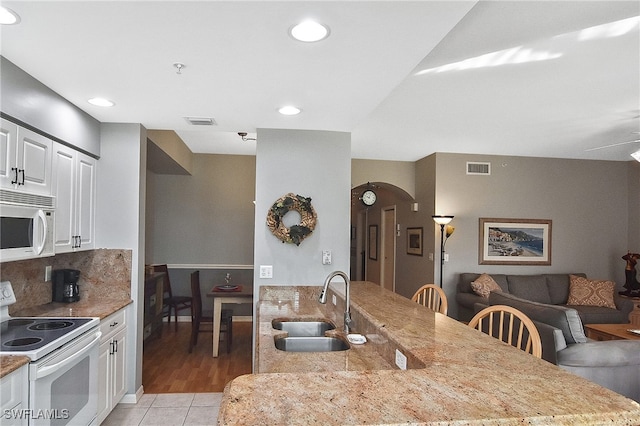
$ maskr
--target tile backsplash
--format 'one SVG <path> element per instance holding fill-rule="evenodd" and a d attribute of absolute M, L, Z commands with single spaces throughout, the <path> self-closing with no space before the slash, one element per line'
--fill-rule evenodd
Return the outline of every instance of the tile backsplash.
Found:
<path fill-rule="evenodd" d="M 75 269 L 80 270 L 79 286 L 81 300 L 89 300 L 102 301 L 109 300 L 130 299 L 132 250 L 119 249 L 99 249 L 87 251 L 59 254 L 51 257 L 0 263 L 0 281 L 11 281 L 16 296 L 17 302 L 9 307 L 10 313 L 23 309 L 50 303 L 52 299 L 52 287 L 51 282 L 45 282 L 45 266 L 52 266 L 52 270 L 61 269 Z"/>

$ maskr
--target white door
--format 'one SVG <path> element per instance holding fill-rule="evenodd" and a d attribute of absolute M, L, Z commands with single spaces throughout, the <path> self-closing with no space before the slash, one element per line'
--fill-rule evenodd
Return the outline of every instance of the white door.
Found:
<path fill-rule="evenodd" d="M 383 208 L 382 212 L 381 253 L 381 286 L 386 289 L 391 291 L 395 291 L 395 263 L 396 241 L 396 215 L 395 206 Z"/>
<path fill-rule="evenodd" d="M 76 227 L 80 241 L 80 249 L 85 250 L 94 248 L 94 217 L 95 207 L 94 209 L 95 197 L 96 161 L 92 158 L 78 152 L 78 165 L 77 208 Z"/>
<path fill-rule="evenodd" d="M 19 182 L 18 189 L 28 192 L 42 194 L 51 195 L 51 167 L 52 141 L 49 139 L 28 129 L 19 128 L 18 133 L 18 154 Z"/>
<path fill-rule="evenodd" d="M 17 168 L 16 164 L 17 156 L 17 127 L 15 124 L 1 118 L 0 123 L 0 187 L 13 188 L 17 179 Z"/>
<path fill-rule="evenodd" d="M 73 250 L 75 231 L 75 183 L 76 179 L 75 170 L 75 150 L 56 143 L 53 158 L 53 194 L 56 198 L 55 229 L 55 252 L 60 253 L 69 252 Z"/>

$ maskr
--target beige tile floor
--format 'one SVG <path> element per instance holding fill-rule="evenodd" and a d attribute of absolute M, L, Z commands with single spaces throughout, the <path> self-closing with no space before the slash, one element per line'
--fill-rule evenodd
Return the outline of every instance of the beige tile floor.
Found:
<path fill-rule="evenodd" d="M 223 393 L 174 393 L 172 394 L 144 394 L 136 404 L 118 404 L 100 426 L 204 426 L 216 425 L 218 413 Z"/>

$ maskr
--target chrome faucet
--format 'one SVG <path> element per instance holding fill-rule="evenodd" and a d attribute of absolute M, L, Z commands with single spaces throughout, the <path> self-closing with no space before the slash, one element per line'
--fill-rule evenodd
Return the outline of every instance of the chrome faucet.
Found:
<path fill-rule="evenodd" d="M 319 303 L 326 304 L 327 293 L 328 287 L 331 281 L 334 277 L 338 276 L 342 277 L 345 283 L 345 301 L 344 324 L 344 333 L 349 334 L 349 329 L 352 322 L 350 311 L 350 282 L 349 278 L 345 272 L 339 271 L 333 271 L 325 280 L 324 285 L 319 298 Z"/>

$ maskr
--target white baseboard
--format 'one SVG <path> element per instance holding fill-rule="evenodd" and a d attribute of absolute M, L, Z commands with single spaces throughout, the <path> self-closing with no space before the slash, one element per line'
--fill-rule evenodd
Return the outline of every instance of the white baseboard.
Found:
<path fill-rule="evenodd" d="M 253 321 L 253 317 L 251 316 L 233 316 L 233 321 L 238 322 L 251 322 Z M 191 317 L 189 316 L 178 316 L 178 322 L 191 322 Z M 166 317 L 162 319 L 164 322 L 168 322 L 168 318 Z M 174 317 L 172 315 L 172 322 L 174 321 Z"/>
<path fill-rule="evenodd" d="M 143 386 L 141 385 L 138 389 L 135 394 L 125 394 L 121 400 L 120 403 L 127 404 L 136 404 L 144 394 Z"/>

